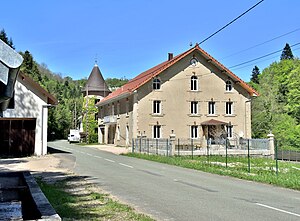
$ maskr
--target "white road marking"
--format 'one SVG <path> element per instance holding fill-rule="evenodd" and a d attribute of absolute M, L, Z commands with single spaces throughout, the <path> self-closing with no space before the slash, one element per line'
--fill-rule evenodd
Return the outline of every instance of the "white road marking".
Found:
<path fill-rule="evenodd" d="M 105 158 L 104 157 L 105 160 L 111 162 L 115 162 L 115 161 Z"/>
<path fill-rule="evenodd" d="M 121 165 L 129 168 L 133 168 L 134 167 L 126 164 L 120 163 L 119 164 Z"/>
<path fill-rule="evenodd" d="M 299 217 L 300 217 L 300 214 L 295 213 L 287 211 L 273 207 L 266 205 L 258 203 L 254 203 L 259 206 L 260 206 L 274 210 L 284 213 L 292 215 Z"/>
<path fill-rule="evenodd" d="M 94 156 L 92 154 L 86 153 L 88 156 Z"/>
<path fill-rule="evenodd" d="M 102 157 L 98 156 L 93 156 L 100 159 L 102 159 Z"/>

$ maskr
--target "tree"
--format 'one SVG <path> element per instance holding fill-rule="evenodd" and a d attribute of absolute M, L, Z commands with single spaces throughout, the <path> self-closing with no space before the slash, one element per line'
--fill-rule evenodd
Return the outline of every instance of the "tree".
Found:
<path fill-rule="evenodd" d="M 259 80 L 258 76 L 260 75 L 260 71 L 258 67 L 256 66 L 255 66 L 252 71 L 251 80 L 250 78 L 251 82 L 258 84 L 259 84 Z"/>
<path fill-rule="evenodd" d="M 0 32 L 0 39 L 7 44 L 12 48 L 15 49 L 15 47 L 14 47 L 12 38 L 8 39 L 7 35 L 4 29 L 3 28 Z"/>
<path fill-rule="evenodd" d="M 283 50 L 281 55 L 280 60 L 283 60 L 294 59 L 294 57 L 291 49 L 288 43 L 287 42 Z"/>

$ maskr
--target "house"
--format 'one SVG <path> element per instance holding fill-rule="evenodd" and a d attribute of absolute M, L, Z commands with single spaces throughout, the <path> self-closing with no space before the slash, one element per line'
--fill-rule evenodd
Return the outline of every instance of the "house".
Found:
<path fill-rule="evenodd" d="M 87 82 L 85 86 L 82 90 L 82 93 L 84 97 L 83 106 L 83 117 L 80 118 L 80 130 L 81 134 L 86 135 L 89 141 L 94 142 L 94 138 L 92 138 L 94 135 L 96 140 L 98 140 L 98 112 L 94 105 L 105 97 L 111 93 L 107 85 L 97 64 L 95 64 L 88 78 Z M 86 122 L 87 115 L 89 120 Z"/>
<path fill-rule="evenodd" d="M 59 103 L 56 99 L 31 78 L 20 72 L 17 78 L 14 89 L 14 96 L 11 101 L 12 105 L 7 108 L 3 113 L 3 118 L 0 118 L 0 144 L 1 154 L 16 155 L 43 155 L 47 154 L 47 136 L 48 114 L 48 108 Z"/>
<path fill-rule="evenodd" d="M 99 137 L 100 143 L 104 143 L 130 146 L 132 138 L 143 137 L 158 139 L 163 138 L 169 138 L 170 134 L 176 134 L 176 138 L 193 139 L 210 139 L 214 140 L 222 137 L 237 138 L 242 137 L 247 138 L 251 138 L 251 98 L 257 96 L 257 92 L 237 76 L 197 45 L 182 53 L 174 57 L 173 54 L 169 53 L 168 60 L 142 73 L 134 78 L 122 87 L 111 93 L 96 104 L 99 110 Z"/>

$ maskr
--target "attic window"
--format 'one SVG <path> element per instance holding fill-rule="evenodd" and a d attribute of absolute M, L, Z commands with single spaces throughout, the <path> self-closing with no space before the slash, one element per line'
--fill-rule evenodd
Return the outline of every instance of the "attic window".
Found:
<path fill-rule="evenodd" d="M 161 85 L 161 83 L 160 79 L 156 78 L 154 78 L 153 81 L 153 90 L 159 90 Z"/>
<path fill-rule="evenodd" d="M 226 90 L 227 92 L 232 91 L 233 87 L 232 86 L 232 82 L 229 80 L 227 80 L 226 83 Z"/>

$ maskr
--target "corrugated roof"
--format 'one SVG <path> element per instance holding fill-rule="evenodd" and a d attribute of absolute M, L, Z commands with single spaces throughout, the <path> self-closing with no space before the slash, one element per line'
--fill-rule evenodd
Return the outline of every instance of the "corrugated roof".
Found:
<path fill-rule="evenodd" d="M 97 64 L 95 64 L 89 76 L 86 86 L 88 86 L 88 91 L 109 92 L 111 92 L 110 91 L 103 77 Z M 83 89 L 82 90 L 83 92 L 86 91 L 86 87 Z"/>
<path fill-rule="evenodd" d="M 196 46 L 176 56 L 172 59 L 164 62 L 140 74 L 131 80 L 120 88 L 110 94 L 99 102 L 98 104 L 105 103 L 111 99 L 115 99 L 122 95 L 126 93 L 131 93 L 161 73 L 168 68 L 176 63 L 182 59 L 186 56 L 196 51 L 200 53 L 204 57 L 213 64 L 220 70 L 227 74 L 230 77 L 238 83 L 252 96 L 258 96 L 259 94 L 251 87 L 228 69 L 202 49 L 201 49 L 198 44 Z"/>

